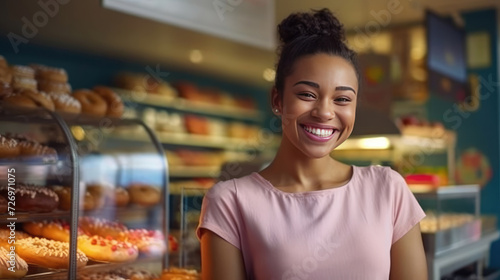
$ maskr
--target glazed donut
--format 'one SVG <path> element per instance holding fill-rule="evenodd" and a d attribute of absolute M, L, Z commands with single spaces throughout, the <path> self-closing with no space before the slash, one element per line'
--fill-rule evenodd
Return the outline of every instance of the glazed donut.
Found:
<path fill-rule="evenodd" d="M 0 279 L 15 278 L 22 278 L 27 274 L 28 270 L 28 265 L 25 260 L 24 260 L 15 253 L 11 254 L 11 252 L 3 248 L 0 248 Z M 12 270 L 8 270 L 10 266 Z"/>
<path fill-rule="evenodd" d="M 78 237 L 78 248 L 85 253 L 88 258 L 95 261 L 104 262 L 111 262 L 115 263 L 122 262 L 129 262 L 135 260 L 138 256 L 138 250 L 136 246 L 127 242 L 118 241 L 111 238 L 105 238 L 96 235 L 92 236 L 83 235 Z"/>
<path fill-rule="evenodd" d="M 103 237 L 110 237 L 119 240 L 125 240 L 124 236 L 126 235 L 127 230 L 128 230 L 126 226 L 118 222 L 113 222 L 105 219 L 86 216 L 80 218 L 79 223 L 80 227 L 85 234 L 90 235 L 95 235 Z"/>
<path fill-rule="evenodd" d="M 53 92 L 59 94 L 65 95 L 69 95 L 71 93 L 72 89 L 70 84 L 66 83 L 53 82 L 48 80 L 38 80 L 38 90 L 40 91 L 49 92 Z"/>
<path fill-rule="evenodd" d="M 37 91 L 37 81 L 34 79 L 19 77 L 14 77 L 16 76 L 12 77 L 12 85 L 13 89 L 28 89 L 33 91 Z"/>
<path fill-rule="evenodd" d="M 54 92 L 49 92 L 48 95 L 50 97 L 53 102 L 55 106 L 55 111 L 65 112 L 77 114 L 81 113 L 82 108 L 80 102 L 76 99 L 70 95 L 63 94 L 59 94 Z"/>
<path fill-rule="evenodd" d="M 16 242 L 16 253 L 28 263 L 48 268 L 57 269 L 67 269 L 69 266 L 69 249 L 70 251 L 69 243 L 45 239 L 46 238 L 31 237 L 23 239 Z M 88 263 L 88 259 L 82 251 L 77 250 L 77 268 L 83 267 Z"/>
<path fill-rule="evenodd" d="M 47 80 L 60 83 L 67 83 L 68 81 L 68 76 L 66 70 L 59 68 L 49 67 L 44 65 L 40 65 L 34 64 L 29 66 L 36 70 L 35 71 L 36 78 L 40 80 Z"/>
<path fill-rule="evenodd" d="M 127 206 L 130 200 L 130 197 L 128 193 L 124 188 L 118 187 L 114 189 L 114 191 L 109 198 L 110 202 L 111 203 L 118 207 L 122 207 Z"/>
<path fill-rule="evenodd" d="M 11 68 L 11 72 L 14 78 L 15 77 L 22 78 L 35 79 L 35 70 L 32 68 L 28 66 L 18 65 L 12 65 Z"/>
<path fill-rule="evenodd" d="M 32 108 L 36 108 L 40 107 L 30 98 L 19 94 L 14 93 L 9 95 L 8 95 L 3 98 L 3 102 L 6 107 L 17 107 Z"/>
<path fill-rule="evenodd" d="M 55 110 L 55 106 L 51 99 L 48 95 L 43 92 L 39 92 L 30 90 L 23 89 L 18 91 L 21 95 L 24 95 L 30 98 L 40 107 L 42 107 L 50 111 L 54 111 Z"/>
<path fill-rule="evenodd" d="M 100 96 L 94 92 L 90 90 L 82 89 L 84 90 L 78 90 L 73 93 L 73 97 L 77 99 L 81 104 L 82 108 L 82 112 L 87 114 L 101 117 L 106 115 L 107 109 L 107 104 L 105 100 Z"/>
<path fill-rule="evenodd" d="M 58 209 L 62 210 L 67 211 L 71 209 L 71 188 L 57 185 L 56 186 L 52 186 L 51 188 L 58 196 L 59 200 Z"/>
<path fill-rule="evenodd" d="M 59 201 L 57 194 L 53 191 L 45 187 L 30 185 L 22 184 L 18 183 L 15 189 L 16 205 L 16 212 L 50 212 L 56 209 L 58 205 Z M 0 186 L 0 195 L 6 197 L 8 193 L 8 186 Z"/>
<path fill-rule="evenodd" d="M 3 213 L 7 213 L 8 209 L 8 203 L 7 199 L 2 196 L 0 196 L 0 214 Z"/>
<path fill-rule="evenodd" d="M 175 267 L 168 269 L 164 269 L 162 273 L 161 278 L 160 280 L 201 280 L 201 277 L 196 270 L 191 270 L 179 268 L 173 268 Z"/>
<path fill-rule="evenodd" d="M 0 135 L 0 158 L 14 158 L 20 155 L 20 149 L 18 141 L 14 139 L 13 139 Z"/>
<path fill-rule="evenodd" d="M 86 191 L 89 192 L 94 200 L 94 209 L 98 209 L 102 208 L 105 204 L 106 200 L 110 195 L 110 193 L 114 190 L 112 190 L 111 186 L 110 186 L 103 184 L 95 183 L 91 183 L 86 186 Z"/>
<path fill-rule="evenodd" d="M 68 222 L 63 220 L 59 220 L 47 221 L 45 220 L 40 222 L 27 222 L 23 224 L 23 229 L 30 234 L 34 236 L 46 238 L 50 240 L 65 242 L 70 242 L 70 226 Z M 78 228 L 78 235 L 83 235 L 84 233 Z"/>
<path fill-rule="evenodd" d="M 167 250 L 163 233 L 157 230 L 136 229 L 133 229 L 126 231 L 125 236 L 125 241 L 126 241 L 137 246 L 140 253 L 149 256 L 160 256 L 164 254 Z"/>
<path fill-rule="evenodd" d="M 123 115 L 124 107 L 124 105 L 120 97 L 114 91 L 107 87 L 101 86 L 97 86 L 93 88 L 93 91 L 99 95 L 105 100 L 107 104 L 107 108 L 106 115 L 109 116 L 119 118 Z"/>
<path fill-rule="evenodd" d="M 137 183 L 129 185 L 128 190 L 130 195 L 130 199 L 131 203 L 132 203 L 144 206 L 151 206 L 155 205 L 159 203 L 161 199 L 161 193 L 159 189 L 149 185 Z"/>
<path fill-rule="evenodd" d="M 19 156 L 24 157 L 27 159 L 40 158 L 44 163 L 51 162 L 56 162 L 58 158 L 56 150 L 47 146 L 40 144 L 36 142 L 26 141 L 19 142 L 20 152 Z"/>

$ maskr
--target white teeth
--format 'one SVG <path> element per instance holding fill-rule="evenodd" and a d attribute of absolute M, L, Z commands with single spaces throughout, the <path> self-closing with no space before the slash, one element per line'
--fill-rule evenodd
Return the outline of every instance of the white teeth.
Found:
<path fill-rule="evenodd" d="M 334 129 L 327 129 L 313 128 L 308 126 L 304 126 L 304 129 L 309 132 L 317 136 L 322 137 L 327 137 L 333 134 Z"/>

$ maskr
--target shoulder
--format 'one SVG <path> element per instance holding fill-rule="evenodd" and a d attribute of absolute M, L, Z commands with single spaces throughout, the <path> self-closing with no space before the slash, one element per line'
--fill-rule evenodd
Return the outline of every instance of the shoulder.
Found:
<path fill-rule="evenodd" d="M 244 191 L 255 184 L 253 174 L 242 177 L 223 181 L 218 182 L 212 187 L 209 190 L 206 194 L 206 196 L 212 199 L 223 198 L 235 198 L 240 193 Z"/>
<path fill-rule="evenodd" d="M 360 181 L 368 181 L 376 183 L 395 183 L 397 184 L 404 183 L 404 178 L 397 172 L 391 168 L 386 166 L 377 166 L 373 165 L 371 166 L 361 167 L 357 167 L 359 175 Z"/>

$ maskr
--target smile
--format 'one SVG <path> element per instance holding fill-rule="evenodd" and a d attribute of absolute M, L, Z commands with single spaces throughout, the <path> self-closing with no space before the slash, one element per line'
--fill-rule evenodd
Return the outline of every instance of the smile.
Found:
<path fill-rule="evenodd" d="M 327 138 L 331 136 L 334 132 L 334 129 L 328 129 L 311 127 L 311 126 L 302 125 L 303 129 L 309 133 L 310 133 L 318 137 Z"/>

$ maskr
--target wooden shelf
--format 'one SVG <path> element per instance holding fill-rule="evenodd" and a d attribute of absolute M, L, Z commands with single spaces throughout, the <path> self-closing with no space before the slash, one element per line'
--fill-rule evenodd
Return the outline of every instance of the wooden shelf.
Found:
<path fill-rule="evenodd" d="M 185 112 L 210 115 L 214 116 L 225 117 L 242 120 L 259 121 L 263 119 L 262 113 L 256 110 L 251 110 L 242 108 L 192 101 L 181 98 L 164 96 L 131 91 L 117 88 L 112 89 L 119 94 L 125 102 L 125 103 L 130 102 L 169 109 L 173 109 Z"/>

